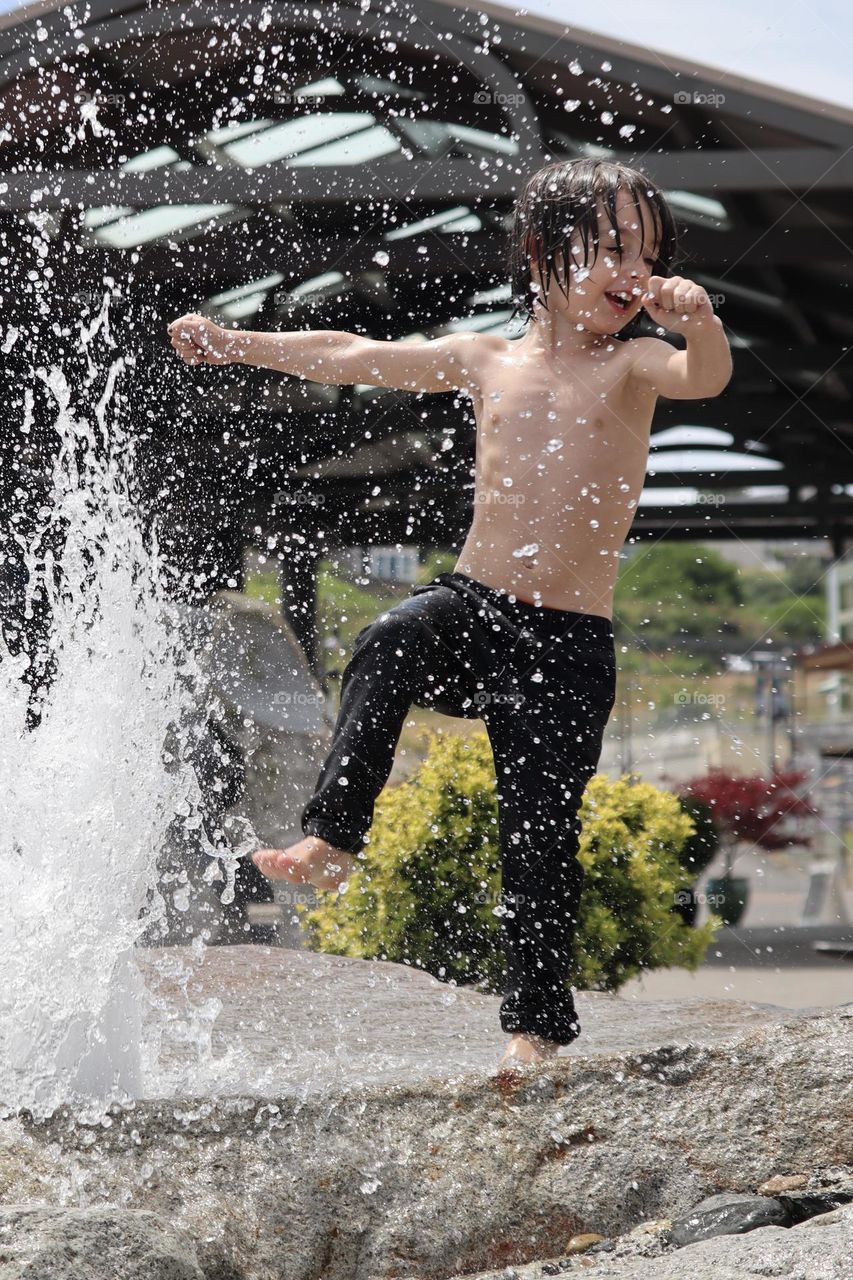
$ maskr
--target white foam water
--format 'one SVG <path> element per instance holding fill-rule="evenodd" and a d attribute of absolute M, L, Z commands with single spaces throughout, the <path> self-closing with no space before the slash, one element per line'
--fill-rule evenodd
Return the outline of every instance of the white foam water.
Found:
<path fill-rule="evenodd" d="M 225 878 L 224 902 L 232 898 L 237 856 L 210 845 L 204 832 L 199 779 L 185 758 L 205 700 L 205 672 L 187 643 L 182 611 L 166 593 L 167 574 L 154 531 L 146 538 L 130 495 L 134 444 L 110 407 L 125 360 L 119 355 L 111 364 L 91 421 L 72 410 L 70 390 L 59 367 L 36 371 L 56 402 L 59 447 L 52 473 L 52 502 L 40 512 L 37 532 L 22 549 L 29 576 L 28 593 L 43 589 L 48 600 L 55 675 L 41 695 L 41 723 L 27 728 L 26 654 L 11 654 L 0 637 L 0 774 L 5 792 L 0 828 L 0 1103 L 44 1113 L 63 1102 L 102 1102 L 156 1094 L 156 1043 L 141 1038 L 147 995 L 134 958 L 134 947 L 165 912 L 157 881 L 157 858 L 166 830 L 178 818 L 211 858 L 205 879 Z M 97 335 L 111 346 L 106 297 L 100 314 L 82 336 L 91 375 L 95 374 L 88 348 Z M 56 561 L 44 546 L 61 545 Z"/>

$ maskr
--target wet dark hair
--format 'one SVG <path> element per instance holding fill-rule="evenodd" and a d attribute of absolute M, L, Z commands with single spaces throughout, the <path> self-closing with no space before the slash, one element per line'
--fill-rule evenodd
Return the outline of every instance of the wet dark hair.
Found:
<path fill-rule="evenodd" d="M 603 208 L 615 233 L 615 248 L 622 252 L 622 241 L 617 218 L 617 193 L 624 189 L 638 206 L 643 237 L 656 257 L 653 274 L 668 275 L 679 247 L 675 218 L 662 192 L 645 174 L 622 164 L 592 157 L 553 162 L 530 176 L 516 203 L 509 247 L 509 269 L 513 307 L 511 321 L 520 313 L 533 320 L 536 291 L 532 288 L 535 269 L 542 287 L 538 304 L 547 310 L 547 296 L 558 257 L 566 282 L 556 281 L 566 294 L 570 284 L 570 239 L 573 229 L 579 233 L 584 251 L 584 266 L 597 259 L 599 247 L 598 209 Z M 630 321 L 616 337 L 627 337 L 634 326 Z M 651 214 L 651 234 L 647 238 L 646 215 Z"/>

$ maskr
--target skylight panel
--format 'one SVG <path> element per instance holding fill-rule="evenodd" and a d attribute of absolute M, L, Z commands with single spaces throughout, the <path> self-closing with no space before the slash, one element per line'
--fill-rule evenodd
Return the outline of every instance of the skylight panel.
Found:
<path fill-rule="evenodd" d="M 237 206 L 217 204 L 213 205 L 167 205 L 139 211 L 133 214 L 119 216 L 117 220 L 100 226 L 93 234 L 97 241 L 120 248 L 135 247 L 198 224 L 196 228 L 199 232 L 210 227 L 211 220 L 223 220 Z M 89 227 L 88 219 L 90 214 L 98 214 L 100 210 L 88 210 L 83 215 L 84 226 Z"/>

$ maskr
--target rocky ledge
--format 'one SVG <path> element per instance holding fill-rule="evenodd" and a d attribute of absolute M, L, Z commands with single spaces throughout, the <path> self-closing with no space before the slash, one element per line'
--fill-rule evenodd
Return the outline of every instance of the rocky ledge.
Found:
<path fill-rule="evenodd" d="M 146 1100 L 84 1118 L 65 1107 L 43 1120 L 19 1112 L 0 1123 L 0 1280 L 272 1280 L 350 1280 L 530 1277 L 576 1272 L 609 1280 L 787 1275 L 816 1280 L 849 1280 L 853 1247 L 853 1005 L 824 1010 L 773 1012 L 706 1044 L 679 1030 L 650 1047 L 574 1052 L 522 1075 L 444 1068 L 414 1081 L 348 1082 L 337 1074 L 326 1090 L 282 1087 L 275 1096 L 227 1096 L 225 1080 L 218 1096 Z M 623 1002 L 625 1017 L 662 1023 L 659 1009 Z M 351 984 L 361 967 L 368 1002 L 378 965 L 352 960 Z M 313 957 L 315 983 L 322 984 L 327 957 Z M 404 996 L 397 992 L 397 1018 L 405 1015 Z"/>

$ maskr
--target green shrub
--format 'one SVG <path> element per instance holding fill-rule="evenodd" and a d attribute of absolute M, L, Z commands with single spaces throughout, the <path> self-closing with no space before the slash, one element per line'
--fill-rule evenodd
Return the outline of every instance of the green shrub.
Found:
<path fill-rule="evenodd" d="M 574 986 L 613 991 L 626 981 L 644 971 L 675 966 L 696 970 L 722 921 L 714 916 L 697 929 L 685 924 L 675 910 L 676 894 L 692 885 L 694 872 L 680 863 L 681 850 L 695 830 L 691 816 L 684 811 L 678 796 L 647 783 L 634 782 L 627 776 L 614 781 L 597 774 L 587 787 L 581 812 L 584 824 L 578 858 L 586 869 L 577 936 Z"/>
<path fill-rule="evenodd" d="M 465 736 L 431 734 L 426 759 L 412 779 L 382 791 L 362 863 L 344 893 L 322 893 L 317 907 L 301 909 L 310 947 L 324 952 L 412 964 L 450 982 L 479 983 L 487 990 L 502 991 L 504 966 L 496 908 L 500 881 L 497 797 L 493 758 L 486 732 Z M 675 795 L 646 784 L 595 776 L 586 790 L 581 813 L 584 821 L 579 858 L 586 870 L 570 985 L 612 991 L 642 970 L 677 965 L 695 970 L 714 935 L 717 922 L 710 920 L 699 929 L 690 928 L 671 910 L 675 894 L 693 879 L 679 862 L 679 853 L 694 828 Z"/>

